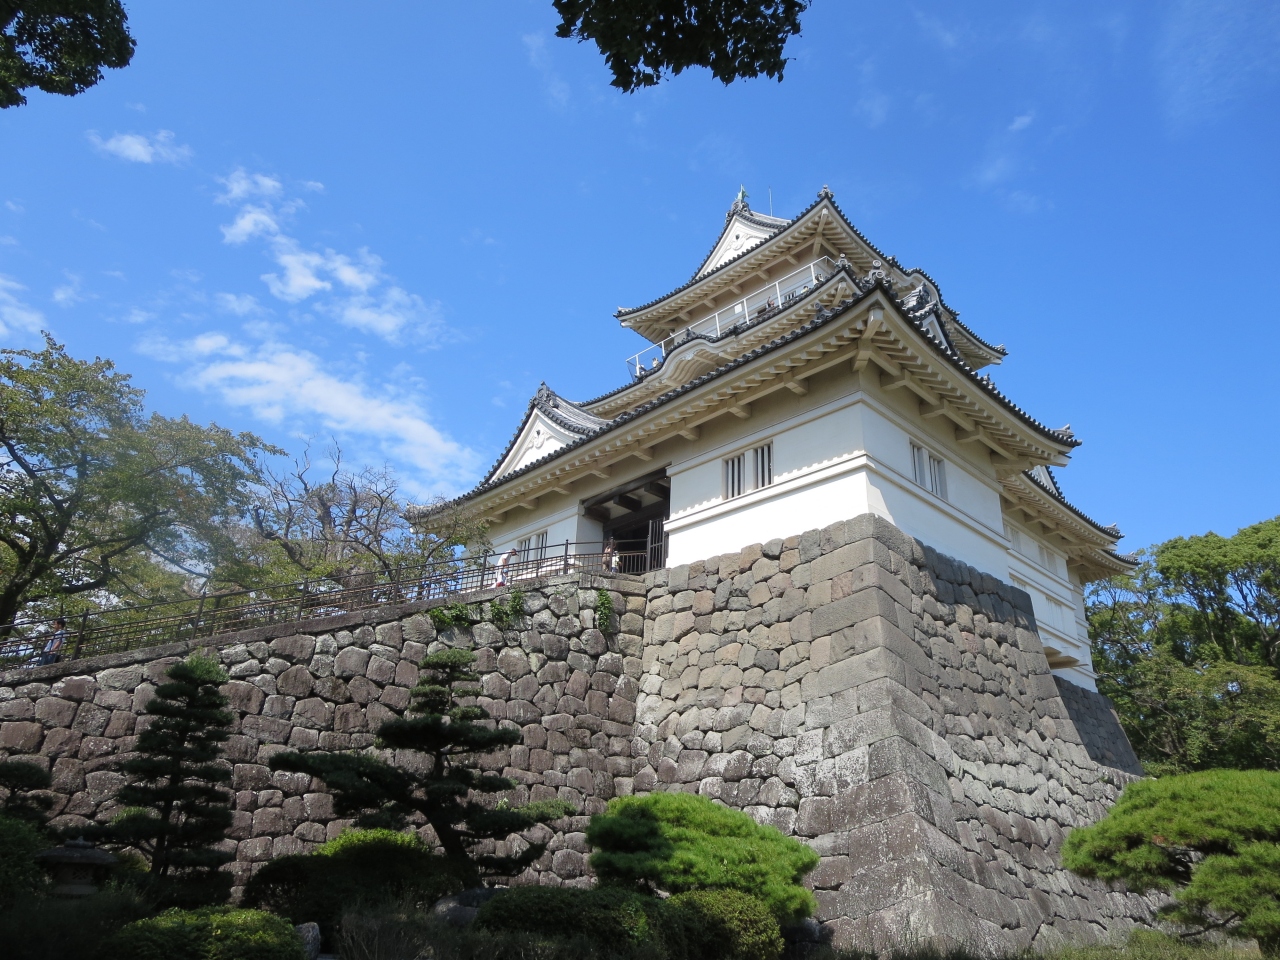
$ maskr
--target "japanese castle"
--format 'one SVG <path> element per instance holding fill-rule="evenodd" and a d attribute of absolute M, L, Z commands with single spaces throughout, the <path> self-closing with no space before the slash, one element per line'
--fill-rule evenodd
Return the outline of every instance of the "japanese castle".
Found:
<path fill-rule="evenodd" d="M 883 254 L 852 225 L 824 186 L 814 203 L 790 221 L 756 213 L 740 192 L 710 253 L 686 283 L 642 306 L 618 310 L 616 319 L 652 344 L 631 359 L 629 382 L 590 401 L 571 401 L 544 385 L 534 395 L 515 437 L 482 482 L 459 501 L 486 519 L 497 552 L 516 550 L 519 565 L 591 555 L 630 573 L 698 561 L 864 514 L 875 513 L 937 550 L 1019 586 L 1031 595 L 1050 668 L 1080 686 L 1096 690 L 1087 639 L 1083 591 L 1085 583 L 1132 569 L 1132 560 L 1115 552 L 1120 530 L 1094 522 L 1066 500 L 1054 474 L 1080 442 L 1068 428 L 1049 429 L 1004 396 L 981 370 L 1000 363 L 1007 351 L 982 339 L 946 304 L 932 278 Z"/>

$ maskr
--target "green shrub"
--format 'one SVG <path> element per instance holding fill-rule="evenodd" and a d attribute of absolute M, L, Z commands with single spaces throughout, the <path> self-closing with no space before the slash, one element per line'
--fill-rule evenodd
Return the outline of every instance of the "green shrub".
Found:
<path fill-rule="evenodd" d="M 781 924 L 809 917 L 817 906 L 812 893 L 801 885 L 802 878 L 819 863 L 818 855 L 808 847 L 771 827 L 759 825 L 748 815 L 688 793 L 657 793 L 642 797 L 621 797 L 610 801 L 607 812 L 593 816 L 586 837 L 595 850 L 590 861 L 602 883 L 679 892 L 700 889 L 733 889 L 762 899 Z"/>
<path fill-rule="evenodd" d="M 554 937 L 586 936 L 607 944 L 657 942 L 678 955 L 683 954 L 682 933 L 679 923 L 657 898 L 616 887 L 586 889 L 540 886 L 520 886 L 512 889 L 486 902 L 480 909 L 476 919 L 477 928 Z"/>
<path fill-rule="evenodd" d="M 689 955 L 697 960 L 778 960 L 782 953 L 784 944 L 778 922 L 766 904 L 757 898 L 736 890 L 721 889 L 717 890 L 694 890 L 675 895 L 666 902 L 666 910 L 682 912 Z"/>
<path fill-rule="evenodd" d="M 243 899 L 244 905 L 266 909 L 289 919 L 294 924 L 317 922 L 330 942 L 342 911 L 355 903 L 406 898 L 426 903 L 462 889 L 465 884 L 449 861 L 432 853 L 416 835 L 387 830 L 358 830 L 346 832 L 322 845 L 312 854 L 280 857 L 264 865 L 248 882 Z"/>
<path fill-rule="evenodd" d="M 53 845 L 36 827 L 26 820 L 0 815 L 0 903 L 7 903 L 20 896 L 38 891 L 47 884 L 47 875 L 34 859 L 35 855 Z"/>
<path fill-rule="evenodd" d="M 1063 844 L 1063 865 L 1082 875 L 1123 882 L 1136 891 L 1159 890 L 1172 892 L 1176 900 L 1161 911 L 1169 919 L 1193 928 L 1209 929 L 1226 924 L 1227 932 L 1256 938 L 1265 957 L 1280 956 L 1280 772 L 1213 770 L 1132 783 L 1105 818 L 1092 826 L 1073 831 Z"/>
<path fill-rule="evenodd" d="M 0 911 L 0 942 L 5 960 L 92 960 L 105 939 L 126 924 L 149 915 L 153 905 L 131 888 L 111 886 L 95 894 L 80 898 L 25 897 L 15 901 L 0 901 L 4 906 Z"/>
<path fill-rule="evenodd" d="M 457 927 L 441 921 L 410 905 L 385 904 L 346 911 L 342 917 L 338 946 L 343 960 L 419 960 L 424 956 L 436 960 L 684 960 L 683 956 L 672 957 L 654 940 L 636 944 L 626 940 L 605 943 L 601 939 L 580 934 L 554 936 L 535 934 L 520 930 L 499 930 L 477 926 Z"/>
<path fill-rule="evenodd" d="M 169 910 L 159 915 L 130 923 L 111 936 L 103 947 L 100 960 L 304 960 L 302 941 L 286 920 L 259 910 L 223 908 L 207 908 L 193 911 Z"/>

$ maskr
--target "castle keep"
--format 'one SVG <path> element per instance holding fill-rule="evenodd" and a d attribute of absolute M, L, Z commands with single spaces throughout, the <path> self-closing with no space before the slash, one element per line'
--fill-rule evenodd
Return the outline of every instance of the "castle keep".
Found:
<path fill-rule="evenodd" d="M 512 802 L 560 796 L 581 812 L 554 825 L 547 852 L 520 882 L 590 884 L 584 825 L 614 795 L 688 789 L 719 800 L 812 845 L 822 858 L 812 877 L 821 932 L 838 944 L 877 950 L 924 940 L 992 953 L 1121 935 L 1152 917 L 1148 901 L 1066 873 L 1057 858 L 1066 831 L 1097 819 L 1140 768 L 1108 702 L 1095 691 L 1083 623 L 1083 584 L 1128 566 L 1114 550 L 1119 531 L 1099 526 L 1066 503 L 1052 473 L 1078 442 L 1029 418 L 975 371 L 1004 355 L 961 324 L 924 273 L 901 270 L 851 228 L 827 192 L 791 222 L 756 215 L 740 197 L 713 252 L 685 287 L 620 319 L 655 343 L 620 391 L 576 405 L 543 388 L 498 466 L 462 503 L 490 518 L 498 545 L 516 550 L 499 585 L 467 597 L 478 609 L 520 587 L 526 616 L 504 631 L 489 623 L 437 632 L 425 611 L 437 601 L 405 604 L 0 675 L 0 755 L 29 755 L 52 770 L 60 826 L 111 816 L 121 777 L 113 767 L 133 746 L 147 698 L 169 663 L 196 647 L 209 647 L 232 674 L 236 878 L 273 856 L 304 851 L 344 828 L 320 782 L 266 766 L 280 750 L 371 748 L 377 723 L 406 708 L 421 656 L 440 645 L 467 645 L 478 651 L 485 705 L 498 722 L 519 727 L 522 743 L 485 761 L 519 783 Z M 612 617 L 596 616 L 601 596 L 611 597 Z M 591 555 L 596 573 L 572 559 Z"/>

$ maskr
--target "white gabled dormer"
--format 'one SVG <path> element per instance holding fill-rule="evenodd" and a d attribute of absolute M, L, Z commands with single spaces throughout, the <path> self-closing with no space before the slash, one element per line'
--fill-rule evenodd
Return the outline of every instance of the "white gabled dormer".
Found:
<path fill-rule="evenodd" d="M 596 431 L 608 422 L 583 411 L 579 406 L 559 397 L 544 382 L 530 402 L 524 422 L 505 453 L 485 481 L 492 482 L 515 472 Z"/>
<path fill-rule="evenodd" d="M 764 215 L 751 210 L 748 205 L 746 189 L 740 186 L 740 191 L 726 218 L 726 225 L 719 239 L 694 276 L 703 276 L 767 239 L 788 224 L 788 220 Z"/>

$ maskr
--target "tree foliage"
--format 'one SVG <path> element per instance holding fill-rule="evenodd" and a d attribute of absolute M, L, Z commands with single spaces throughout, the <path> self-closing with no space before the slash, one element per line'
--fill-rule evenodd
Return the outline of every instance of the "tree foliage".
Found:
<path fill-rule="evenodd" d="M 309 449 L 285 471 L 266 469 L 251 511 L 255 544 L 243 552 L 239 570 L 229 566 L 219 574 L 225 579 L 248 587 L 315 577 L 341 587 L 358 586 L 376 576 L 389 582 L 427 563 L 453 561 L 458 546 L 485 546 L 483 522 L 464 512 L 446 508 L 443 503 L 412 507 L 405 502 L 396 475 L 387 467 L 365 467 L 354 471 L 345 465 L 341 449 L 334 443 L 321 466 L 313 464 Z M 430 512 L 433 522 L 429 528 L 408 519 Z"/>
<path fill-rule="evenodd" d="M 817 906 L 812 893 L 801 885 L 802 877 L 817 866 L 819 859 L 811 848 L 771 827 L 759 825 L 749 815 L 717 804 L 705 797 L 684 793 L 657 793 L 642 797 L 622 797 L 611 800 L 606 813 L 593 816 L 587 831 L 587 840 L 595 849 L 589 862 L 603 883 L 675 893 L 698 889 L 734 889 L 761 899 L 782 923 L 809 917 Z"/>
<path fill-rule="evenodd" d="M 122 68 L 131 61 L 135 43 L 128 31 L 127 16 L 120 0 L 8 0 L 0 3 L 0 109 L 27 103 L 23 90 L 34 87 L 49 93 L 68 95 L 77 94 L 101 81 L 103 68 Z"/>
<path fill-rule="evenodd" d="M 1224 928 L 1233 933 L 1257 938 L 1265 956 L 1280 956 L 1280 772 L 1213 770 L 1132 783 L 1106 817 L 1095 825 L 1073 831 L 1063 843 L 1063 865 L 1085 876 L 1121 882 L 1138 891 L 1159 890 L 1174 893 L 1175 901 L 1163 910 L 1170 919 L 1198 930 Z"/>
<path fill-rule="evenodd" d="M 26 759 L 11 758 L 0 761 L 0 815 L 35 823 L 42 824 L 48 811 L 53 805 L 53 797 L 46 793 L 51 785 L 51 777 L 48 771 L 34 762 Z"/>
<path fill-rule="evenodd" d="M 551 802 L 512 808 L 502 803 L 485 805 L 476 798 L 515 789 L 514 780 L 478 770 L 477 758 L 520 742 L 518 728 L 493 726 L 485 709 L 471 702 L 479 693 L 472 652 L 455 648 L 429 654 L 421 661 L 422 677 L 413 691 L 408 715 L 384 722 L 377 733 L 379 747 L 425 755 L 426 764 L 398 767 L 372 753 L 282 753 L 271 758 L 271 768 L 303 772 L 324 780 L 335 798 L 335 810 L 342 815 L 358 814 L 357 826 L 402 829 L 418 814 L 433 828 L 444 855 L 457 871 L 471 871 L 473 876 L 517 874 L 540 856 L 546 844 L 526 843 L 522 853 L 507 855 L 484 852 L 486 848 L 534 825 L 572 812 L 565 803 Z"/>
<path fill-rule="evenodd" d="M 561 22 L 556 29 L 557 37 L 595 41 L 613 74 L 612 85 L 626 92 L 657 84 L 666 73 L 678 74 L 693 66 L 707 67 L 723 83 L 764 74 L 781 80 L 787 60 L 782 53 L 788 38 L 800 32 L 800 15 L 809 7 L 809 0 L 552 0 Z"/>
<path fill-rule="evenodd" d="M 215 872 L 235 856 L 218 848 L 232 822 L 229 765 L 222 758 L 222 745 L 228 738 L 233 719 L 219 686 L 228 682 L 228 675 L 214 659 L 194 655 L 170 668 L 167 681 L 159 685 L 145 711 L 150 720 L 138 738 L 136 755 L 121 763 L 121 770 L 132 778 L 117 797 L 124 810 L 102 832 L 102 838 L 112 846 L 137 849 L 149 859 L 151 877 L 177 879 L 193 889 L 210 888 L 209 899 L 218 899 L 220 879 L 229 890 L 231 876 Z"/>
<path fill-rule="evenodd" d="M 226 532 L 249 505 L 257 455 L 275 451 L 253 435 L 142 412 L 143 394 L 107 360 L 77 361 L 47 335 L 43 351 L 0 350 L 0 626 L 12 623 L 19 613 L 58 605 L 68 598 L 103 593 L 143 598 L 164 574 L 194 574 L 217 565 L 223 553 L 234 548 Z"/>
<path fill-rule="evenodd" d="M 1130 739 L 1149 773 L 1174 773 L 1218 767 L 1280 769 L 1280 589 L 1280 518 L 1245 527 L 1229 538 L 1214 534 L 1169 540 L 1147 553 L 1133 575 L 1114 579 L 1091 587 L 1088 613 L 1100 690 L 1113 700 Z"/>

